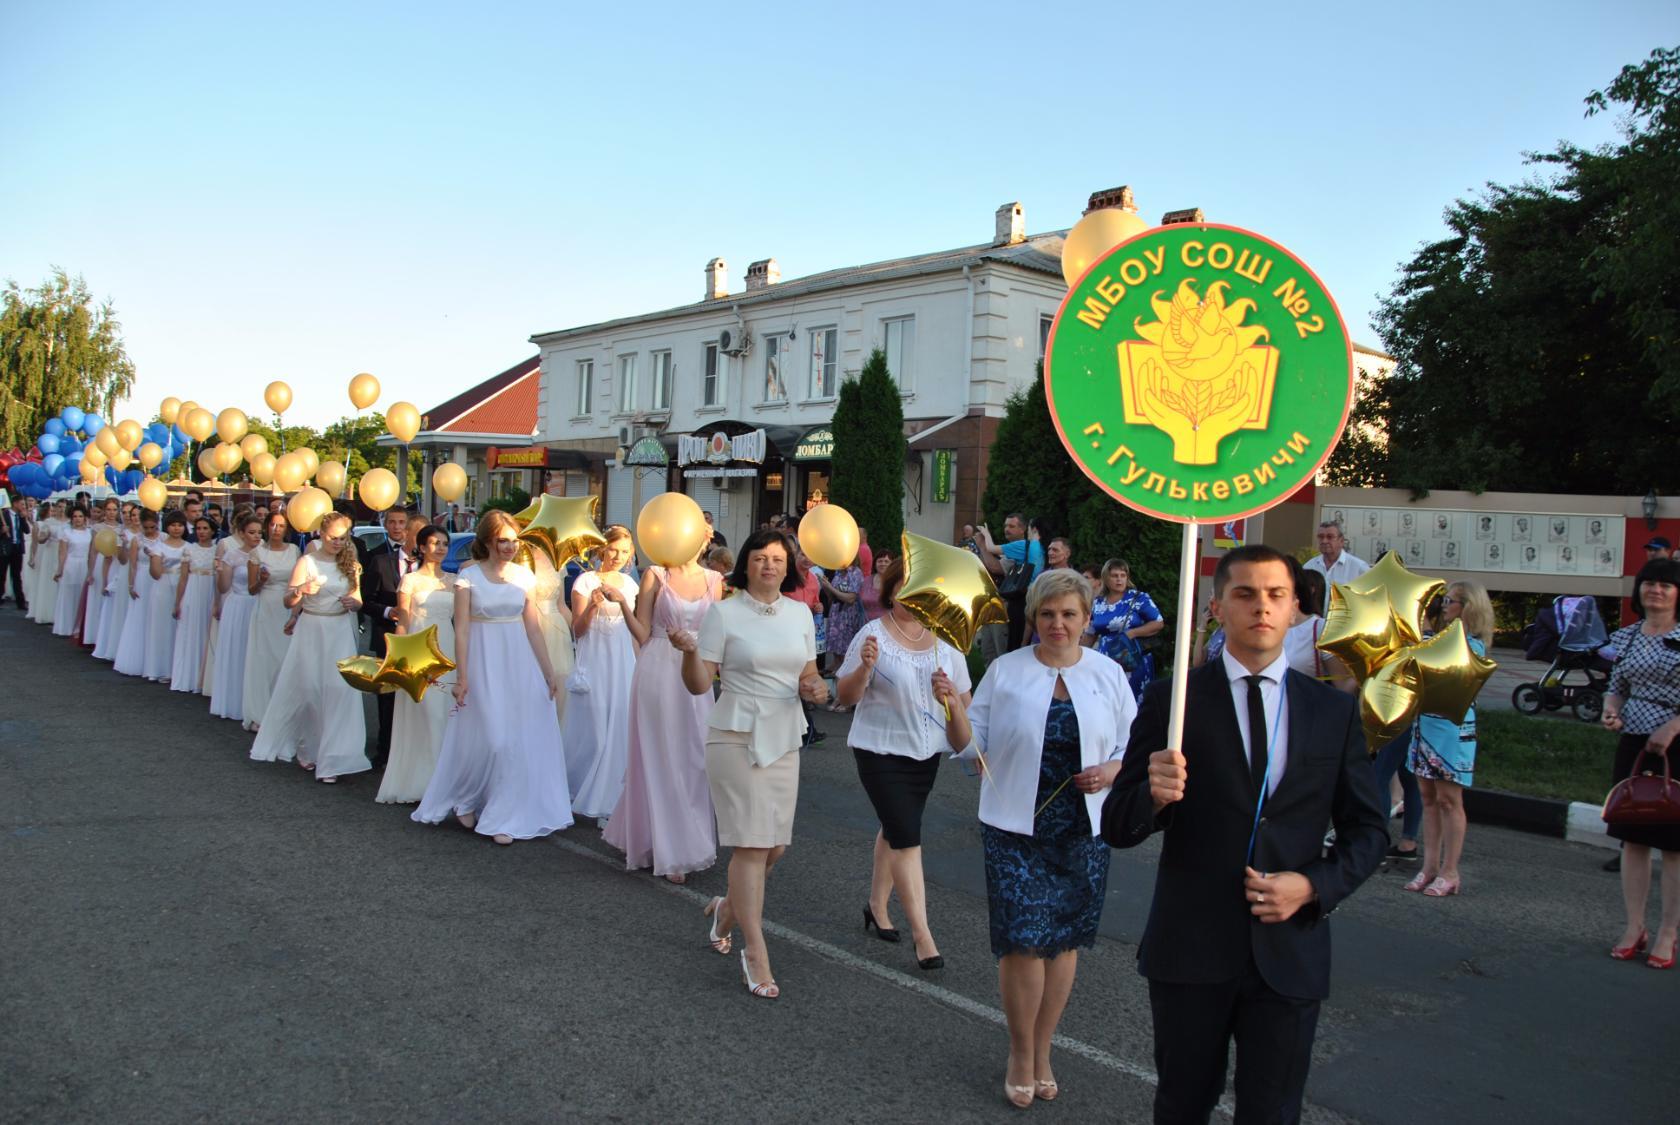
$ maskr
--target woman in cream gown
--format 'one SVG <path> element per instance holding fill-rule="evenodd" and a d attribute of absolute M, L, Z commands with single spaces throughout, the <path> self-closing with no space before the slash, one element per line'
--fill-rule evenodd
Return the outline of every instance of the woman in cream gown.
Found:
<path fill-rule="evenodd" d="M 35 546 L 34 561 L 36 565 L 34 582 L 29 599 L 31 619 L 40 624 L 51 626 L 54 622 L 57 596 L 57 582 L 55 576 L 57 570 L 60 532 L 67 524 L 64 518 L 65 504 L 61 501 L 40 505 L 43 517 L 36 522 L 33 534 Z"/>
<path fill-rule="evenodd" d="M 151 589 L 155 583 L 150 570 L 151 556 L 163 543 L 158 531 L 161 517 L 149 509 L 141 514 L 141 534 L 131 546 L 131 560 L 125 585 L 119 593 L 127 605 L 114 657 L 114 670 L 123 675 L 143 676 L 146 652 L 146 630 Z"/>
<path fill-rule="evenodd" d="M 572 616 L 577 637 L 576 660 L 569 688 L 574 697 L 568 704 L 564 734 L 568 778 L 575 813 L 600 819 L 608 818 L 619 800 L 627 767 L 630 689 L 639 647 L 649 632 L 635 614 L 637 589 L 622 572 L 634 552 L 628 529 L 615 525 L 604 530 L 607 543 L 596 551 L 597 568 L 578 577 L 572 588 Z"/>
<path fill-rule="evenodd" d="M 299 559 L 299 548 L 285 540 L 291 529 L 283 513 L 274 511 L 267 518 L 264 528 L 264 541 L 252 551 L 247 567 L 247 584 L 256 599 L 246 643 L 241 706 L 246 730 L 257 731 L 291 640 L 284 630 L 290 613 L 285 604 L 286 581 Z"/>
<path fill-rule="evenodd" d="M 218 642 L 209 658 L 212 663 L 205 676 L 212 684 L 209 707 L 211 714 L 236 721 L 244 721 L 243 699 L 244 673 L 250 628 L 258 601 L 249 593 L 250 558 L 260 542 L 262 523 L 248 508 L 236 520 L 232 535 L 223 540 L 216 565 L 217 603 L 213 612 Z"/>
<path fill-rule="evenodd" d="M 422 798 L 436 766 L 451 705 L 455 675 L 450 672 L 431 685 L 418 704 L 403 691 L 395 693 L 390 754 L 375 801 L 379 803 L 416 803 Z M 440 527 L 426 526 L 416 536 L 416 549 L 420 562 L 418 568 L 402 578 L 398 593 L 398 635 L 412 635 L 436 626 L 438 647 L 447 656 L 454 659 L 454 576 L 441 571 L 441 563 L 448 553 L 449 537 Z"/>
<path fill-rule="evenodd" d="M 75 637 L 80 615 L 81 601 L 88 579 L 87 556 L 92 534 L 87 524 L 87 512 L 78 504 L 71 512 L 69 525 L 58 532 L 58 545 L 55 576 L 56 606 L 51 630 L 55 636 Z"/>
<path fill-rule="evenodd" d="M 197 693 L 201 687 L 207 662 L 209 627 L 216 597 L 214 528 L 207 517 L 200 517 L 193 526 L 195 541 L 183 547 L 183 559 L 177 584 L 175 609 L 176 629 L 170 677 L 171 691 Z"/>
<path fill-rule="evenodd" d="M 167 683 L 173 671 L 174 645 L 177 623 L 175 609 L 186 543 L 183 537 L 187 530 L 185 517 L 179 510 L 165 513 L 163 523 L 164 537 L 152 551 L 148 566 L 154 580 L 146 599 L 145 652 L 143 674 L 149 680 Z"/>
<path fill-rule="evenodd" d="M 138 507 L 130 506 L 123 511 L 124 525 L 119 534 L 119 552 L 111 560 L 105 586 L 106 602 L 101 615 L 99 638 L 94 651 L 95 658 L 109 662 L 114 661 L 130 606 L 129 584 L 140 535 L 140 512 Z"/>
<path fill-rule="evenodd" d="M 571 612 L 566 603 L 564 587 L 564 573 L 556 570 L 546 555 L 541 550 L 532 550 L 530 565 L 536 579 L 534 597 L 538 610 L 551 664 L 562 684 L 566 683 L 574 668 L 574 641 L 571 628 Z M 570 692 L 561 689 L 555 696 L 557 717 L 563 727 Z"/>

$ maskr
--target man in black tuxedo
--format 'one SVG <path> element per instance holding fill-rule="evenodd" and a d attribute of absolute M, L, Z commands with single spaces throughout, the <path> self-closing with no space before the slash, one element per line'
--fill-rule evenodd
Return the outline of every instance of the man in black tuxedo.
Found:
<path fill-rule="evenodd" d="M 384 520 L 387 542 L 366 552 L 362 558 L 362 573 L 360 582 L 361 612 L 368 620 L 370 627 L 370 650 L 375 657 L 384 657 L 386 640 L 396 627 L 398 591 L 403 577 L 414 569 L 417 560 L 405 549 L 408 515 L 405 509 L 393 507 L 385 513 Z M 388 692 L 377 694 L 378 727 L 376 747 L 370 757 L 376 769 L 382 767 L 389 755 L 395 696 Z"/>
<path fill-rule="evenodd" d="M 0 601 L 4 598 L 8 580 L 17 609 L 27 612 L 28 607 L 22 577 L 25 548 L 32 526 L 25 513 L 14 506 L 8 506 L 0 512 Z"/>
<path fill-rule="evenodd" d="M 1375 789 L 1355 698 L 1289 668 L 1282 649 L 1295 602 L 1293 567 L 1272 548 L 1248 545 L 1223 555 L 1214 576 L 1214 611 L 1226 630 L 1223 656 L 1190 672 L 1182 748 L 1167 745 L 1170 683 L 1158 682 L 1144 695 L 1121 771 L 1103 809 L 1102 835 L 1115 848 L 1135 847 L 1157 830 L 1165 832 L 1150 915 L 1139 948 L 1139 970 L 1149 981 L 1158 1079 L 1153 1118 L 1158 1123 L 1206 1123 L 1223 1091 L 1230 1041 L 1237 1042 L 1236 1123 L 1299 1121 L 1320 1003 L 1328 994 L 1331 948 L 1328 915 L 1380 865 L 1387 843 L 1385 816 Z M 1325 829 L 1334 824 L 1337 843 L 1325 852 Z"/>

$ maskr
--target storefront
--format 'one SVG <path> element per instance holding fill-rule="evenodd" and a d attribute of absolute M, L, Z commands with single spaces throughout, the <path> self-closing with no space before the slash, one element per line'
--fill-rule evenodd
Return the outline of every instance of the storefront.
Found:
<path fill-rule="evenodd" d="M 491 446 L 487 451 L 486 462 L 489 478 L 489 497 L 506 496 L 516 487 L 532 497 L 547 491 L 560 495 L 579 495 L 595 491 L 588 457 L 576 451 L 554 449 L 542 446 L 506 447 Z"/>
<path fill-rule="evenodd" d="M 831 499 L 831 484 L 834 437 L 831 426 L 824 425 L 808 430 L 795 444 L 790 456 L 797 478 L 793 495 L 794 512 L 802 514 Z"/>
<path fill-rule="evenodd" d="M 748 428 L 738 423 L 723 423 L 715 430 L 676 437 L 676 451 L 682 490 L 713 516 L 713 523 L 733 546 L 743 541 L 759 521 L 780 510 L 781 458 L 771 445 L 763 428 Z"/>

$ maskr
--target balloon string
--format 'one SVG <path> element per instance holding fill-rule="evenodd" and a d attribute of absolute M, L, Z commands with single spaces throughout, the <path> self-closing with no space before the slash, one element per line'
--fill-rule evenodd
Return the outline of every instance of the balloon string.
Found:
<path fill-rule="evenodd" d="M 1060 793 L 1077 775 L 1069 775 L 1038 808 L 1033 815 L 1035 820 L 1055 799 Z"/>

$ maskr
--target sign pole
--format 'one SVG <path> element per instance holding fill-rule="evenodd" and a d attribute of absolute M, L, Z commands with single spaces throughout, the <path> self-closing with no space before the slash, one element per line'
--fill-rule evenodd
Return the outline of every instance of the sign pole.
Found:
<path fill-rule="evenodd" d="M 1166 748 L 1183 752 L 1182 737 L 1187 694 L 1187 683 L 1196 631 L 1200 525 L 1187 521 L 1183 525 L 1177 615 L 1175 626 L 1175 657 L 1172 677 L 1171 700 Z"/>

